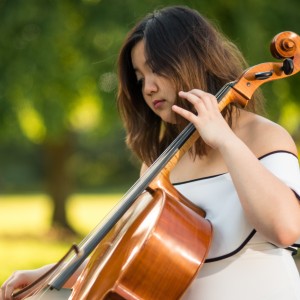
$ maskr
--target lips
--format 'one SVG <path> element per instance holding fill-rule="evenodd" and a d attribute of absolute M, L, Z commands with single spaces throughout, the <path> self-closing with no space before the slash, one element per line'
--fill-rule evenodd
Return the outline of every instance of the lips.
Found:
<path fill-rule="evenodd" d="M 154 100 L 153 103 L 154 108 L 156 109 L 160 108 L 165 101 L 166 100 Z"/>

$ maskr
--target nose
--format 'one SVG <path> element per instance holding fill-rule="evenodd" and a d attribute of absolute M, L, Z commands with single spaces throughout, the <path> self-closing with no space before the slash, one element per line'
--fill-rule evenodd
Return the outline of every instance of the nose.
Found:
<path fill-rule="evenodd" d="M 145 78 L 144 81 L 144 92 L 146 95 L 150 95 L 158 91 L 158 85 L 155 77 L 153 73 L 152 75 Z"/>

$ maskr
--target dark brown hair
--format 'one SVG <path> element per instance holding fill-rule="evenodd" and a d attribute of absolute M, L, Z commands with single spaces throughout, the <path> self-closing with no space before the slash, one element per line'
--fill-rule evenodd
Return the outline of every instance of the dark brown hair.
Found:
<path fill-rule="evenodd" d="M 224 84 L 237 79 L 247 66 L 242 55 L 235 45 L 225 37 L 207 20 L 196 11 L 182 6 L 172 6 L 154 12 L 148 15 L 137 24 L 129 33 L 120 51 L 118 65 L 119 87 L 117 101 L 119 111 L 123 120 L 127 135 L 127 144 L 140 159 L 150 165 L 175 138 L 188 123 L 178 116 L 176 125 L 166 124 L 149 108 L 143 98 L 141 89 L 138 84 L 131 60 L 131 50 L 139 41 L 143 40 L 145 44 L 145 54 L 150 67 L 158 74 L 166 77 L 173 82 L 177 92 L 181 90 L 189 91 L 195 87 L 216 95 Z M 200 138 L 196 145 L 194 153 L 199 156 L 206 154 L 207 148 Z M 231 126 L 232 112 L 234 104 L 230 104 L 221 112 Z M 187 101 L 183 101 L 178 97 L 175 103 L 192 111 L 192 108 Z M 251 101 L 251 105 L 248 109 L 255 112 L 254 101 Z"/>

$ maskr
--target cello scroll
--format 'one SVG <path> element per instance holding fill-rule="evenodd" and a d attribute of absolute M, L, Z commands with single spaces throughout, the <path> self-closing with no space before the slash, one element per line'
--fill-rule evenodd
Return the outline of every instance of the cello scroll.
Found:
<path fill-rule="evenodd" d="M 264 83 L 275 80 L 282 79 L 286 77 L 294 75 L 300 71 L 300 37 L 295 32 L 286 31 L 276 35 L 273 39 L 270 46 L 270 51 L 274 58 L 280 59 L 284 59 L 283 62 L 269 62 L 256 65 L 247 69 L 236 83 L 233 88 L 235 90 L 244 98 L 250 100 L 255 91 Z"/>

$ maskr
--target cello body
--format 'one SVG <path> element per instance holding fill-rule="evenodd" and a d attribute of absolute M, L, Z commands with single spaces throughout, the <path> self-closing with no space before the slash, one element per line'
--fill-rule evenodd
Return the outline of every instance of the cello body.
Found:
<path fill-rule="evenodd" d="M 126 220 L 126 229 L 121 224 L 124 220 L 120 220 L 105 239 L 96 248 L 89 262 L 77 281 L 69 299 L 86 299 L 93 300 L 124 299 L 128 300 L 139 299 L 179 299 L 183 294 L 194 278 L 203 264 L 208 252 L 212 235 L 212 227 L 209 221 L 204 218 L 205 214 L 202 210 L 192 204 L 176 191 L 174 187 L 166 189 L 158 187 L 154 190 L 146 191 L 136 200 L 133 206 L 124 216 Z"/>

